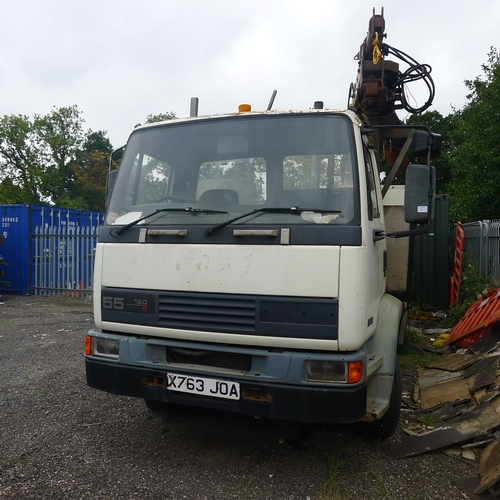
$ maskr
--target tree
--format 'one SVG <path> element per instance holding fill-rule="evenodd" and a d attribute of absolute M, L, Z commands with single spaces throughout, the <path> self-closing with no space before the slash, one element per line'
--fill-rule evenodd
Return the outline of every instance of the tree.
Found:
<path fill-rule="evenodd" d="M 500 126 L 500 58 L 496 49 L 491 48 L 488 57 L 488 62 L 482 66 L 484 76 L 464 82 L 471 93 L 467 97 L 469 101 L 464 108 L 455 114 L 455 127 L 452 134 L 454 150 L 450 158 L 452 181 L 449 185 L 451 198 L 451 207 L 450 211 L 452 220 L 459 220 L 466 222 L 477 220 L 500 218 L 500 198 L 497 193 L 500 182 Z"/>
<path fill-rule="evenodd" d="M 76 105 L 68 107 L 55 108 L 46 116 L 35 115 L 34 128 L 41 142 L 45 147 L 44 153 L 47 161 L 45 170 L 44 183 L 45 190 L 50 194 L 50 199 L 55 205 L 62 206 L 62 202 L 71 197 L 71 191 L 73 183 L 72 171 L 70 165 L 75 161 L 77 153 L 81 148 L 84 139 L 83 126 L 84 121 Z"/>
<path fill-rule="evenodd" d="M 43 190 L 44 166 L 42 148 L 40 141 L 33 124 L 28 117 L 20 115 L 13 115 L 0 118 L 0 203 L 41 203 L 47 200 L 47 193 Z"/>
<path fill-rule="evenodd" d="M 29 194 L 18 185 L 14 183 L 10 177 L 6 177 L 0 184 L 0 204 L 14 204 L 29 203 L 27 196 L 31 195 Z M 34 201 L 37 203 L 39 201 Z"/>
<path fill-rule="evenodd" d="M 105 207 L 105 194 L 106 176 L 108 172 L 109 155 L 106 151 L 92 150 L 91 151 L 83 153 L 78 162 L 73 163 L 71 166 L 74 179 L 74 185 L 71 196 L 66 205 L 74 208 L 85 209 L 95 211 L 104 211 Z"/>
<path fill-rule="evenodd" d="M 107 136 L 105 131 L 100 131 L 94 132 L 90 129 L 85 136 L 81 149 L 76 154 L 76 161 L 70 165 L 73 182 L 68 199 L 64 201 L 66 207 L 84 209 L 95 211 L 104 211 L 105 207 L 105 192 L 106 178 L 109 166 L 109 156 L 113 148 Z"/>
<path fill-rule="evenodd" d="M 100 131 L 94 132 L 90 129 L 86 134 L 83 144 L 82 149 L 83 151 L 88 153 L 92 151 L 99 151 L 104 152 L 109 154 L 113 151 L 113 146 L 106 135 L 107 131 Z"/>
<path fill-rule="evenodd" d="M 434 133 L 440 134 L 442 139 L 442 151 L 440 156 L 432 160 L 432 165 L 436 167 L 436 182 L 438 194 L 448 194 L 452 180 L 452 161 L 456 148 L 453 141 L 453 135 L 456 128 L 456 117 L 453 113 L 447 116 L 442 116 L 438 111 L 430 111 L 424 113 L 411 116 L 407 123 L 410 125 L 425 125 Z M 412 163 L 422 163 L 423 159 L 410 154 L 410 159 Z"/>
<path fill-rule="evenodd" d="M 55 108 L 46 116 L 36 115 L 32 122 L 27 116 L 4 116 L 0 121 L 0 203 L 27 203 L 54 204 L 64 208 L 104 210 L 104 199 L 105 179 L 108 168 L 108 159 L 112 146 L 104 131 L 83 133 L 83 118 L 75 105 L 67 108 Z"/>

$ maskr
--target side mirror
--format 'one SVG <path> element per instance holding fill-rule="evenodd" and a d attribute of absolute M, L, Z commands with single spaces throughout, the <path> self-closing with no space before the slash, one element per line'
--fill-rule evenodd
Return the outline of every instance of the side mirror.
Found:
<path fill-rule="evenodd" d="M 412 152 L 420 157 L 426 158 L 430 146 L 430 158 L 433 159 L 437 158 L 441 154 L 442 148 L 442 136 L 439 134 L 431 133 L 421 130 L 415 130 L 413 133 L 412 142 L 410 148 Z"/>
<path fill-rule="evenodd" d="M 427 165 L 418 165 L 412 164 L 407 167 L 405 186 L 405 219 L 407 223 L 422 224 L 429 224 L 432 222 L 434 207 L 436 177 L 435 168 Z"/>
<path fill-rule="evenodd" d="M 118 170 L 113 170 L 107 173 L 106 180 L 105 201 L 106 207 L 108 206 L 116 179 L 118 172 Z"/>

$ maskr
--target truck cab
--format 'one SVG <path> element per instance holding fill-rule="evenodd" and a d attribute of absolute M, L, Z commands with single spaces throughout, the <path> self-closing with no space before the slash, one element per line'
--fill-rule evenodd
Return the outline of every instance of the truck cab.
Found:
<path fill-rule="evenodd" d="M 234 114 L 180 119 L 138 127 L 131 133 L 114 185 L 97 247 L 94 286 L 95 327 L 87 335 L 85 355 L 88 386 L 113 393 L 143 398 L 153 410 L 177 403 L 272 418 L 312 422 L 366 422 L 366 428 L 386 437 L 395 431 L 399 414 L 401 384 L 397 355 L 405 325 L 405 301 L 385 290 L 388 270 L 387 239 L 376 144 L 358 112 L 320 109 L 254 112 L 246 108 Z M 406 207 L 406 223 L 427 222 L 431 211 L 431 185 L 413 186 Z M 424 165 L 416 177 L 432 180 Z"/>

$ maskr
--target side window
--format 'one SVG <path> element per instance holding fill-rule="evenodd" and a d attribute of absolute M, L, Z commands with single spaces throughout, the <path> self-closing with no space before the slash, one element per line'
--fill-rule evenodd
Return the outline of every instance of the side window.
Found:
<path fill-rule="evenodd" d="M 124 199 L 124 205 L 128 208 L 135 205 L 153 203 L 164 197 L 167 192 L 171 169 L 169 164 L 146 155 L 138 155 L 135 158 Z"/>
<path fill-rule="evenodd" d="M 141 181 L 139 187 L 138 200 L 138 204 L 145 203 L 151 203 L 159 200 L 167 194 L 168 190 L 168 184 L 171 168 L 168 163 L 156 159 L 147 155 L 144 155 L 141 177 Z"/>
<path fill-rule="evenodd" d="M 369 216 L 370 220 L 380 217 L 380 211 L 378 199 L 377 197 L 376 182 L 378 182 L 375 171 L 371 156 L 368 149 L 364 143 L 364 157 L 366 180 L 367 189 L 368 205 Z"/>

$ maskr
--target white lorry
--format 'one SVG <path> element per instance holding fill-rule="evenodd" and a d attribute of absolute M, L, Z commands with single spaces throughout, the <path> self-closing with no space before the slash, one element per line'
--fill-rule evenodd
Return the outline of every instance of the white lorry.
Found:
<path fill-rule="evenodd" d="M 406 250 L 393 260 L 388 256 L 387 237 L 410 236 L 424 231 L 432 216 L 434 173 L 429 164 L 407 166 L 406 196 L 401 231 L 389 233 L 382 201 L 390 183 L 380 187 L 379 150 L 386 144 L 402 149 L 389 177 L 399 169 L 406 149 L 424 153 L 428 160 L 439 148 L 439 138 L 424 130 L 418 133 L 394 120 L 394 111 L 403 100 L 396 64 L 384 60 L 384 44 L 380 62 L 370 61 L 363 48 L 383 36 L 383 15 L 373 15 L 367 39 L 361 49 L 357 87 L 352 87 L 351 106 L 345 111 L 327 110 L 318 102 L 313 109 L 281 112 L 270 110 L 255 112 L 245 105 L 235 114 L 179 119 L 138 127 L 131 133 L 118 171 L 110 175 L 115 180 L 97 247 L 94 280 L 94 306 L 96 327 L 87 334 L 85 353 L 88 386 L 113 393 L 143 398 L 152 410 L 180 403 L 265 417 L 312 422 L 365 422 L 366 430 L 385 437 L 391 435 L 397 427 L 401 397 L 401 377 L 397 358 L 405 330 L 406 294 L 386 290 L 386 278 L 396 268 L 404 270 L 404 289 L 411 280 Z"/>

